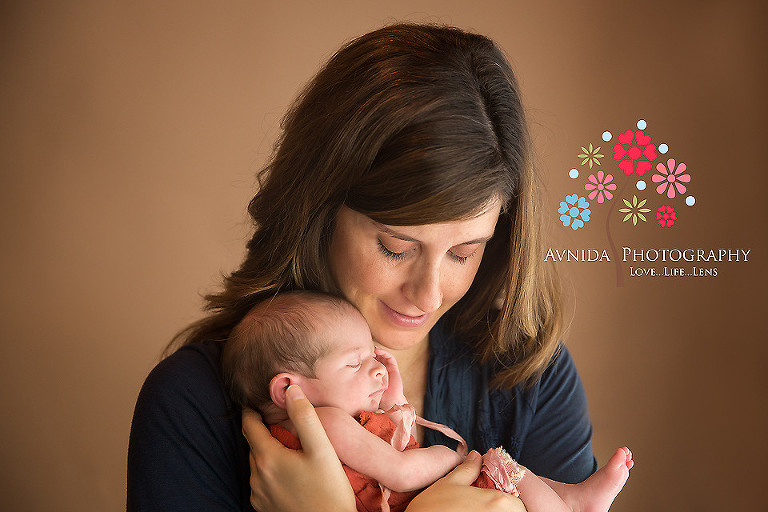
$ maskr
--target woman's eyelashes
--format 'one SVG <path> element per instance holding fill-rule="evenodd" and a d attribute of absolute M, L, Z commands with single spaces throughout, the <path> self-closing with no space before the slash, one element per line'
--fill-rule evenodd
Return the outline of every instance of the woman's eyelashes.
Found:
<path fill-rule="evenodd" d="M 386 247 L 380 239 L 377 241 L 379 250 L 388 258 L 396 261 L 400 261 L 404 259 L 408 251 L 396 252 L 391 250 Z"/>
<path fill-rule="evenodd" d="M 460 264 L 465 264 L 468 259 L 471 255 L 472 254 L 465 256 L 460 256 L 451 251 L 447 252 L 451 258 L 455 261 Z"/>
<path fill-rule="evenodd" d="M 394 251 L 390 249 L 379 239 L 377 239 L 379 251 L 386 257 L 394 261 L 401 261 L 405 259 L 407 255 L 412 249 L 401 251 Z M 460 264 L 465 264 L 470 257 L 474 255 L 477 249 L 476 248 L 468 254 L 464 255 L 460 255 L 452 250 L 447 251 L 448 256 L 454 261 Z"/>

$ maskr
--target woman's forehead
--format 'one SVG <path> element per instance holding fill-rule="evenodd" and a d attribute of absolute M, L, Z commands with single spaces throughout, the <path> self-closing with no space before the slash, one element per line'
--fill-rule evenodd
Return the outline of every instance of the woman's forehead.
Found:
<path fill-rule="evenodd" d="M 494 230 L 501 208 L 501 203 L 497 198 L 475 216 L 464 219 L 413 225 L 392 225 L 377 221 L 373 218 L 345 207 L 345 216 L 354 217 L 354 225 L 364 229 L 371 229 L 383 232 L 402 240 L 412 242 L 423 242 L 425 238 L 429 239 L 449 234 L 462 244 L 482 243 L 487 241 L 493 236 Z"/>

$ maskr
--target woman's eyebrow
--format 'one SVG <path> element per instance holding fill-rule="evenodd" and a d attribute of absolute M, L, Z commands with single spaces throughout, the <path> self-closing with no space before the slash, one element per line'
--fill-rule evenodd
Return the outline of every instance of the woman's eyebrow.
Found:
<path fill-rule="evenodd" d="M 404 234 L 396 231 L 387 226 L 374 221 L 374 224 L 382 231 L 394 237 L 404 241 L 411 242 L 420 242 L 420 240 L 414 238 Z M 490 236 L 482 237 L 458 244 L 456 245 L 471 245 L 485 243 L 489 241 L 494 235 L 488 235 Z"/>
<path fill-rule="evenodd" d="M 459 245 L 471 245 L 485 243 L 491 240 L 493 236 L 493 235 L 489 236 L 483 237 L 480 238 L 458 244 Z"/>
<path fill-rule="evenodd" d="M 419 240 L 414 238 L 398 232 L 382 224 L 376 223 L 377 227 L 382 231 L 396 238 L 400 239 L 404 241 L 413 242 L 420 242 Z"/>

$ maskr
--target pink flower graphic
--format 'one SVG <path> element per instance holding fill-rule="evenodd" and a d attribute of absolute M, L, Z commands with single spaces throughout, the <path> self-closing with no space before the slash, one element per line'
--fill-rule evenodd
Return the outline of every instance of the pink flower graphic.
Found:
<path fill-rule="evenodd" d="M 629 130 L 618 136 L 619 143 L 613 146 L 614 154 L 613 156 L 614 160 L 619 161 L 618 167 L 623 170 L 626 175 L 630 175 L 635 171 L 639 176 L 643 176 L 646 172 L 652 168 L 651 161 L 655 160 L 656 156 L 656 146 L 650 143 L 651 139 L 649 135 L 644 134 L 642 130 L 635 132 Z M 639 160 L 643 156 L 648 160 Z"/>
<path fill-rule="evenodd" d="M 670 227 L 674 225 L 677 218 L 676 213 L 673 207 L 669 206 L 662 206 L 657 209 L 656 217 L 658 224 L 664 227 Z"/>
<path fill-rule="evenodd" d="M 593 200 L 597 197 L 598 203 L 602 203 L 606 200 L 610 200 L 613 196 L 612 191 L 617 190 L 617 185 L 614 183 L 609 183 L 614 179 L 611 174 L 606 174 L 601 170 L 597 172 L 597 177 L 593 174 L 588 177 L 588 181 L 592 182 L 585 185 L 585 190 L 590 191 L 588 199 Z"/>
<path fill-rule="evenodd" d="M 666 166 L 662 163 L 657 164 L 656 169 L 661 174 L 654 174 L 651 180 L 655 183 L 660 183 L 656 189 L 657 193 L 662 194 L 666 191 L 667 197 L 671 199 L 675 197 L 676 193 L 681 194 L 686 192 L 686 186 L 681 183 L 689 183 L 691 179 L 688 173 L 683 174 L 686 170 L 686 164 L 681 162 L 676 168 L 674 159 L 669 159 Z"/>

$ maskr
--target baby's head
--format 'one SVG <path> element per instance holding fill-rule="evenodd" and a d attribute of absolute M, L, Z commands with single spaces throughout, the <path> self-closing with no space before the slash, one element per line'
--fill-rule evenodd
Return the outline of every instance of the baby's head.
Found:
<path fill-rule="evenodd" d="M 362 411 L 376 411 L 387 384 L 387 373 L 383 365 L 375 358 L 373 341 L 365 319 L 354 307 L 343 299 L 320 293 L 304 291 L 294 291 L 280 294 L 253 307 L 232 331 L 225 345 L 222 360 L 225 382 L 235 403 L 265 412 L 272 404 L 285 409 L 285 390 L 292 384 L 298 384 L 313 405 L 338 407 L 356 416 Z"/>

